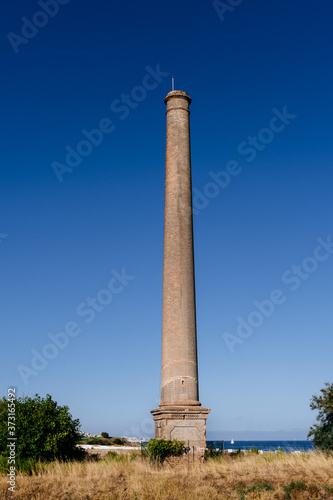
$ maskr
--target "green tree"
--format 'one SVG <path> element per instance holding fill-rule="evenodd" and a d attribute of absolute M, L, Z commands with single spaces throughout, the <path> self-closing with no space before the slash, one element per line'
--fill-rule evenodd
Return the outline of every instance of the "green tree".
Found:
<path fill-rule="evenodd" d="M 84 452 L 76 447 L 76 445 L 80 439 L 79 429 L 80 425 L 79 419 L 74 419 L 70 413 L 68 406 L 59 406 L 49 394 L 44 399 L 37 395 L 33 398 L 27 397 L 21 397 L 14 401 L 15 405 L 15 418 L 16 456 L 20 459 L 31 459 L 49 461 L 56 459 L 65 460 L 83 457 Z M 0 400 L 0 455 L 5 456 L 8 452 L 8 406 L 12 409 L 13 401 L 5 398 Z"/>
<path fill-rule="evenodd" d="M 110 437 L 108 433 L 106 432 L 101 432 L 101 436 L 104 438 L 109 438 Z"/>
<path fill-rule="evenodd" d="M 318 423 L 311 427 L 307 437 L 309 438 L 313 437 L 313 443 L 315 447 L 322 451 L 329 452 L 333 452 L 333 384 L 326 383 L 324 388 L 320 390 L 321 394 L 320 396 L 313 395 L 311 401 L 310 406 L 311 410 L 317 410 L 318 412 L 316 419 Z"/>

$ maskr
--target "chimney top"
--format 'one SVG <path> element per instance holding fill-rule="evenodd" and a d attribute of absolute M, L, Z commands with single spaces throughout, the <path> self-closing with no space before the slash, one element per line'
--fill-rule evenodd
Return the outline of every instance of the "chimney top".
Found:
<path fill-rule="evenodd" d="M 189 104 L 191 104 L 191 99 L 189 95 L 185 92 L 180 90 L 175 90 L 168 93 L 164 100 L 165 104 L 167 104 L 168 100 L 172 98 L 179 97 L 180 97 L 184 98 L 188 100 Z"/>

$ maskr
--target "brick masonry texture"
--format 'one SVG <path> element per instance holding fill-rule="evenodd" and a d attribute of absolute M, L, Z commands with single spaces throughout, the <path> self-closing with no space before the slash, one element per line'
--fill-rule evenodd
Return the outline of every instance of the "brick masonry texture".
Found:
<path fill-rule="evenodd" d="M 198 387 L 194 274 L 193 237 L 191 206 L 191 165 L 190 148 L 189 109 L 190 99 L 185 92 L 172 92 L 166 97 L 167 109 L 165 196 L 164 246 L 163 292 L 162 347 L 162 383 L 161 404 L 198 404 Z"/>
<path fill-rule="evenodd" d="M 192 202 L 189 109 L 191 99 L 185 91 L 172 91 L 165 97 L 167 121 L 166 144 L 164 241 L 163 296 L 161 401 L 159 410 L 153 410 L 155 422 L 155 434 L 157 438 L 189 440 L 197 447 L 204 447 L 206 440 L 206 420 L 210 410 L 200 406 L 198 391 L 197 347 L 193 239 Z"/>

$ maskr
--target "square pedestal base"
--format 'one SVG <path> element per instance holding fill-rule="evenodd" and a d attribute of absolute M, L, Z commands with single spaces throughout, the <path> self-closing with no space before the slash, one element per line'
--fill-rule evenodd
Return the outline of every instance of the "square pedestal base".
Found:
<path fill-rule="evenodd" d="M 178 407 L 172 406 L 165 406 L 151 411 L 155 422 L 155 438 L 169 440 L 176 439 L 179 441 L 185 441 L 185 447 L 189 444 L 190 448 L 194 447 L 195 451 L 204 453 L 206 446 L 206 422 L 210 409 L 199 406 Z"/>

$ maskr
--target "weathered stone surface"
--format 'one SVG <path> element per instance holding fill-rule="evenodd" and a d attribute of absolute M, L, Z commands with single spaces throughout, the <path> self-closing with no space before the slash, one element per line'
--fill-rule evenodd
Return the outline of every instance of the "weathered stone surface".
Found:
<path fill-rule="evenodd" d="M 184 442 L 192 448 L 194 446 L 196 451 L 204 451 L 206 444 L 206 422 L 210 409 L 203 407 L 199 406 L 179 407 L 165 406 L 152 411 L 155 422 L 155 439 L 176 439 Z"/>
<path fill-rule="evenodd" d="M 190 441 L 190 446 L 204 448 L 206 444 L 206 420 L 210 409 L 200 407 L 198 384 L 196 318 L 193 240 L 192 201 L 189 109 L 191 99 L 185 91 L 172 91 L 165 97 L 167 119 L 166 150 L 165 193 L 164 250 L 163 285 L 162 354 L 161 401 L 159 409 L 151 411 L 154 417 L 156 438 L 175 439 Z"/>

